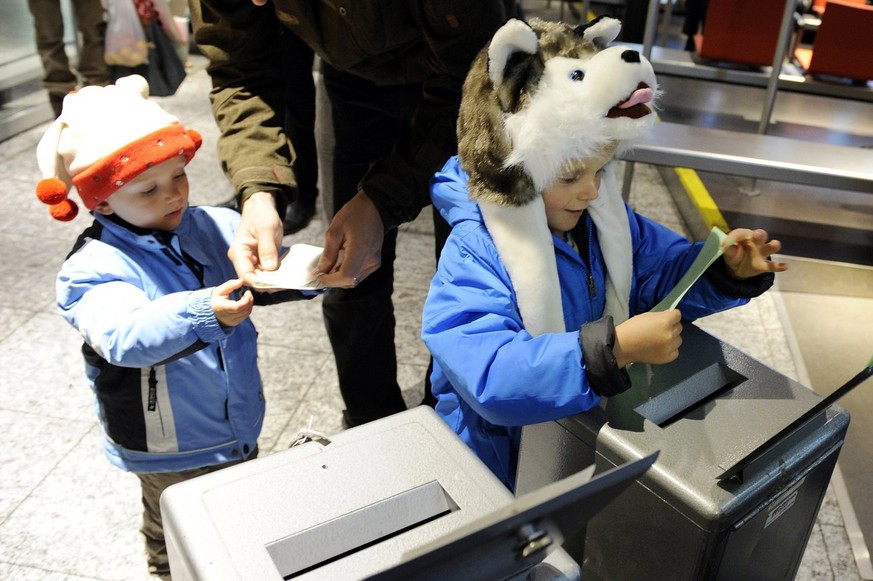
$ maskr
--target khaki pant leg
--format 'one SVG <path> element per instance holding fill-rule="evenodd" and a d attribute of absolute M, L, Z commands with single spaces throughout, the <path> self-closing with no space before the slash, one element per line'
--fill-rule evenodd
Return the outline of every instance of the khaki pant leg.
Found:
<path fill-rule="evenodd" d="M 80 35 L 81 45 L 77 69 L 83 78 L 85 85 L 106 85 L 109 81 L 109 74 L 108 67 L 105 62 L 105 36 L 107 24 L 105 11 L 101 0 L 73 0 L 73 8 L 77 27 Z"/>
<path fill-rule="evenodd" d="M 136 473 L 141 482 L 143 510 L 143 520 L 141 531 L 145 538 L 145 546 L 147 557 L 148 569 L 151 574 L 170 579 L 170 570 L 160 510 L 160 496 L 167 487 L 203 475 L 240 463 L 245 460 L 239 460 L 223 464 L 179 472 L 161 473 Z M 257 458 L 258 453 L 257 447 L 246 460 Z"/>
<path fill-rule="evenodd" d="M 60 114 L 60 107 L 63 97 L 69 92 L 76 88 L 78 80 L 71 68 L 65 51 L 64 38 L 64 24 L 59 0 L 28 0 L 28 5 L 34 20 L 36 45 L 43 67 L 42 83 L 49 94 L 56 115 Z"/>

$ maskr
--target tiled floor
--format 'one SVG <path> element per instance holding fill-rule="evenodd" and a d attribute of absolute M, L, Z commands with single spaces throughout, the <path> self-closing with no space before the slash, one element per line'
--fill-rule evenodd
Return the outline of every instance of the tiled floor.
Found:
<path fill-rule="evenodd" d="M 56 270 L 78 233 L 90 222 L 86 214 L 67 225 L 53 221 L 31 192 L 40 177 L 33 152 L 44 126 L 0 143 L 0 172 L 4 186 L 0 196 L 8 209 L 0 215 L 0 243 L 5 247 L 0 290 L 0 421 L 3 445 L 0 452 L 0 579 L 31 580 L 131 580 L 147 578 L 138 530 L 140 512 L 137 478 L 111 467 L 102 455 L 97 427 L 79 353 L 80 337 L 55 313 L 53 283 Z M 299 428 L 308 424 L 325 434 L 339 432 L 341 406 L 333 363 L 317 300 L 257 310 L 253 317 L 260 332 L 260 365 L 268 400 L 267 415 L 260 443 L 262 455 L 287 448 Z M 428 358 L 418 336 L 422 303 L 433 267 L 430 219 L 426 212 L 417 222 L 404 227 L 399 238 L 395 297 L 400 380 L 411 406 L 419 401 Z M 743 308 L 700 321 L 699 325 L 787 375 L 797 377 L 798 372 L 789 341 L 780 322 L 780 297 L 771 292 Z M 195 59 L 192 71 L 176 96 L 161 100 L 166 108 L 203 134 L 205 144 L 189 168 L 193 203 L 219 203 L 232 195 L 214 156 L 217 131 L 208 108 L 207 95 L 209 84 L 201 59 Z M 850 580 L 860 578 L 849 546 L 844 521 L 831 486 L 813 532 L 797 579 Z M 630 200 L 638 210 L 680 231 L 684 229 L 656 170 L 638 166 Z M 322 223 L 317 219 L 309 228 L 287 240 L 321 244 Z"/>

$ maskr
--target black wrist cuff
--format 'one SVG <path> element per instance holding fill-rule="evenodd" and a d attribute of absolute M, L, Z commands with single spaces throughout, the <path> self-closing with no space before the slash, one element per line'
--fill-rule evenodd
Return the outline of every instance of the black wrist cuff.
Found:
<path fill-rule="evenodd" d="M 773 285 L 775 277 L 774 273 L 765 273 L 743 280 L 732 277 L 722 255 L 706 272 L 708 279 L 720 292 L 733 297 L 742 298 L 754 298 L 764 293 Z"/>
<path fill-rule="evenodd" d="M 613 351 L 615 340 L 615 326 L 611 316 L 606 316 L 598 320 L 584 324 L 580 329 L 580 343 L 583 355 L 583 360 L 587 369 L 587 379 L 592 388 L 601 396 L 609 397 L 622 393 L 631 387 L 631 381 L 626 371 L 619 368 Z"/>

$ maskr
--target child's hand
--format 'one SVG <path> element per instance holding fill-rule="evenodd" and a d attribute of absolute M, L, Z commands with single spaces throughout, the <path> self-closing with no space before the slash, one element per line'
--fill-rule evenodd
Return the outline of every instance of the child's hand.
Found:
<path fill-rule="evenodd" d="M 739 228 L 731 231 L 722 244 L 726 245 L 733 241 L 733 245 L 727 248 L 724 254 L 724 260 L 731 274 L 736 278 L 742 280 L 767 272 L 784 272 L 788 267 L 787 263 L 768 261 L 768 257 L 781 249 L 781 243 L 777 240 L 767 241 L 767 232 L 761 229 L 754 230 Z"/>
<path fill-rule="evenodd" d="M 678 357 L 678 350 L 682 342 L 681 335 L 681 313 L 675 309 L 665 311 L 644 313 L 633 317 L 618 325 L 615 330 L 615 343 L 613 350 L 618 366 L 622 368 L 633 362 L 659 364 L 671 362 Z"/>
<path fill-rule="evenodd" d="M 240 299 L 235 300 L 230 297 L 231 293 L 243 285 L 243 279 L 232 279 L 214 288 L 211 297 L 211 306 L 216 317 L 221 324 L 227 327 L 232 327 L 241 323 L 251 314 L 255 300 L 250 290 L 246 290 Z"/>

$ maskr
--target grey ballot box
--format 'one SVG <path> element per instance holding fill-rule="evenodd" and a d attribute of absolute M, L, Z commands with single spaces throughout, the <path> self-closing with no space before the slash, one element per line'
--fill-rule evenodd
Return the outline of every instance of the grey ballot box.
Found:
<path fill-rule="evenodd" d="M 381 580 L 461 578 L 465 579 L 524 578 L 538 581 L 579 580 L 580 568 L 561 547 L 562 533 L 543 512 L 563 508 L 562 498 L 581 504 L 584 521 L 595 512 L 589 508 L 604 505 L 652 463 L 637 462 L 591 480 L 572 478 L 556 484 L 553 495 L 532 494 L 525 503 L 513 496 L 431 408 L 419 407 L 336 434 L 327 444 L 312 441 L 171 486 L 161 496 L 161 509 L 173 581 L 198 580 L 262 581 L 288 579 L 336 581 L 374 577 Z"/>
<path fill-rule="evenodd" d="M 830 405 L 795 427 L 791 426 L 824 400 L 820 395 L 773 370 L 691 324 L 685 324 L 679 359 L 667 365 L 634 365 L 629 369 L 633 388 L 584 414 L 523 428 L 517 478 L 517 493 L 522 494 L 596 463 L 597 472 L 660 449 L 658 462 L 589 522 L 585 533 L 563 545 L 582 564 L 584 580 L 679 580 L 702 579 L 770 580 L 794 579 L 849 425 L 849 415 L 837 405 Z"/>

